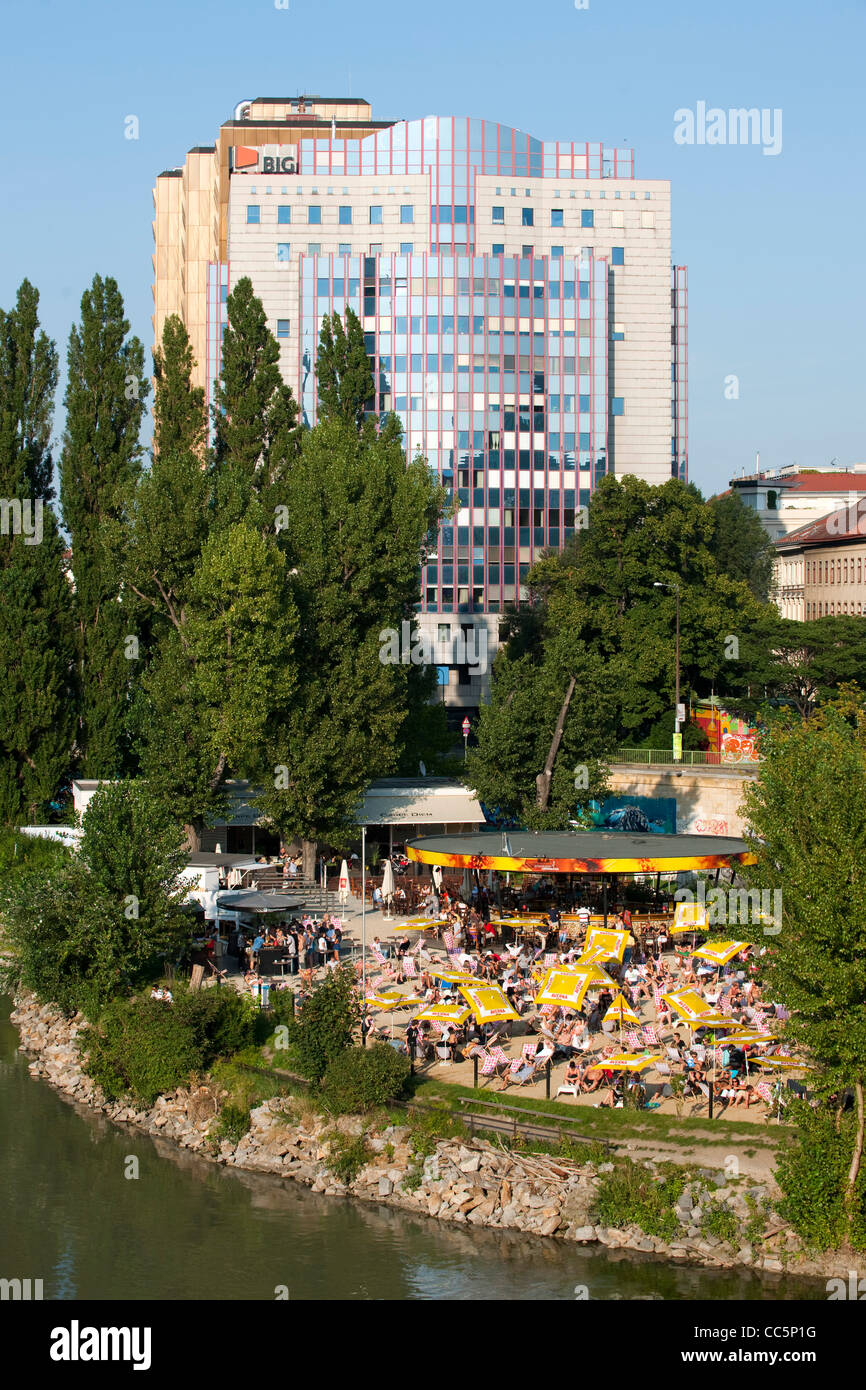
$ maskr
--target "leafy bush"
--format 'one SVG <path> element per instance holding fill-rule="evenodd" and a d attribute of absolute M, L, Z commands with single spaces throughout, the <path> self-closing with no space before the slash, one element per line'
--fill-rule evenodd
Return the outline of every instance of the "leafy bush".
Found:
<path fill-rule="evenodd" d="M 217 1123 L 211 1131 L 210 1139 L 216 1143 L 224 1139 L 236 1144 L 240 1141 L 250 1128 L 251 1120 L 250 1110 L 227 1102 L 220 1111 Z"/>
<path fill-rule="evenodd" d="M 364 1136 L 346 1135 L 336 1131 L 330 1136 L 329 1151 L 327 1166 L 335 1177 L 347 1186 L 354 1181 L 358 1174 L 373 1155 Z"/>
<path fill-rule="evenodd" d="M 793 1102 L 791 1112 L 797 1123 L 796 1140 L 780 1154 L 775 1177 L 784 1195 L 777 1209 L 806 1242 L 821 1249 L 837 1249 L 847 1241 L 856 1249 L 866 1249 L 866 1173 L 861 1169 L 850 1225 L 845 1205 L 847 1178 L 853 1152 L 855 1117 L 853 1113 L 843 1115 L 837 1133 L 835 1112 L 827 1109 L 815 1110 L 803 1102 Z"/>
<path fill-rule="evenodd" d="M 270 1023 L 272 1032 L 275 1025 L 288 1025 L 292 1024 L 295 1018 L 295 997 L 292 989 L 276 989 L 272 988 L 270 996 Z"/>
<path fill-rule="evenodd" d="M 423 1159 L 434 1152 L 439 1141 L 448 1138 L 463 1138 L 468 1137 L 469 1132 L 464 1124 L 447 1109 L 439 1109 L 426 1112 L 413 1112 L 410 1124 L 409 1143 L 414 1153 Z"/>
<path fill-rule="evenodd" d="M 360 1019 L 360 1004 L 354 989 L 354 976 L 350 969 L 343 967 L 328 974 L 325 979 L 299 1007 L 294 1020 L 286 1020 L 293 1049 L 293 1056 L 300 1073 L 314 1081 L 321 1081 L 331 1062 L 351 1046 L 355 1029 Z"/>
<path fill-rule="evenodd" d="M 669 1241 L 675 1236 L 679 1228 L 675 1205 L 688 1180 L 688 1173 L 663 1170 L 660 1181 L 648 1170 L 629 1162 L 617 1163 L 612 1172 L 599 1174 L 595 1206 L 595 1219 L 598 1224 L 619 1228 L 636 1224 L 647 1234 Z"/>
<path fill-rule="evenodd" d="M 731 1245 L 736 1241 L 739 1231 L 739 1224 L 734 1213 L 723 1206 L 714 1203 L 704 1214 L 701 1225 L 703 1232 Z"/>
<path fill-rule="evenodd" d="M 378 1043 L 368 1048 L 360 1047 L 348 1048 L 329 1064 L 322 1083 L 322 1097 L 329 1109 L 336 1114 L 361 1113 L 394 1100 L 404 1092 L 410 1073 L 410 1061 L 385 1043 Z"/>
<path fill-rule="evenodd" d="M 97 1026 L 85 1030 L 84 1045 L 89 1055 L 85 1069 L 110 1099 L 130 1094 L 145 1105 L 152 1105 L 158 1095 L 184 1084 L 191 1072 L 205 1070 L 216 1057 L 233 1052 L 252 1041 L 253 1020 L 246 1003 L 234 990 L 214 989 L 193 993 L 178 987 L 173 1003 L 137 996 L 131 999 L 117 999 L 103 1013 Z"/>

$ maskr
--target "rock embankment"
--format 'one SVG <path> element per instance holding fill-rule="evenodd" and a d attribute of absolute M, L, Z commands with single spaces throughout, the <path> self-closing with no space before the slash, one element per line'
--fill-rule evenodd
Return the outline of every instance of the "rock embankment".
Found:
<path fill-rule="evenodd" d="M 815 1260 L 808 1256 L 796 1234 L 770 1213 L 768 1188 L 702 1168 L 679 1195 L 674 1212 L 679 1231 L 668 1241 L 647 1233 L 637 1225 L 610 1226 L 597 1221 L 598 1192 L 613 1164 L 576 1163 L 570 1160 L 514 1152 L 480 1140 L 439 1139 L 426 1155 L 415 1151 L 409 1126 L 388 1126 L 375 1132 L 358 1117 L 330 1120 L 318 1115 L 306 1101 L 271 1099 L 252 1111 L 250 1129 L 237 1143 L 211 1135 L 223 1095 L 206 1085 L 162 1095 L 148 1110 L 106 1099 L 82 1069 L 77 1039 L 86 1022 L 80 1015 L 69 1021 L 58 1011 L 31 998 L 20 998 L 11 1017 L 21 1036 L 21 1049 L 33 1056 L 29 1069 L 68 1097 L 98 1110 L 116 1122 L 130 1124 L 222 1164 L 298 1180 L 317 1192 L 385 1203 L 442 1220 L 593 1244 L 716 1267 L 744 1267 L 780 1274 L 788 1270 L 802 1276 L 847 1275 L 848 1262 L 843 1252 Z M 725 1211 L 725 1240 L 710 1230 L 718 1212 Z M 663 1180 L 656 1164 L 643 1164 L 654 1180 Z M 355 1148 L 347 1168 L 344 1156 Z"/>

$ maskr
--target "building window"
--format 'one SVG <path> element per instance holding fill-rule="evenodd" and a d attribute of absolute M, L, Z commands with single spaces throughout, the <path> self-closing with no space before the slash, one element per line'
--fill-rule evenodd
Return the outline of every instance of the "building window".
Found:
<path fill-rule="evenodd" d="M 613 397 L 611 400 L 611 416 L 624 416 L 624 398 L 620 397 Z"/>
<path fill-rule="evenodd" d="M 338 254 L 342 256 L 351 255 L 352 248 L 350 244 L 346 243 L 340 243 L 338 249 Z"/>
<path fill-rule="evenodd" d="M 564 247 L 560 245 L 551 246 L 551 258 L 562 258 L 564 254 Z"/>
<path fill-rule="evenodd" d="M 321 224 L 321 207 L 318 205 L 310 205 L 307 210 L 308 214 L 308 224 Z"/>
<path fill-rule="evenodd" d="M 351 225 L 352 221 L 352 206 L 340 205 L 338 212 L 338 221 L 340 225 Z"/>
<path fill-rule="evenodd" d="M 551 209 L 551 227 L 562 227 L 564 224 L 564 214 L 562 209 Z"/>
<path fill-rule="evenodd" d="M 382 205 L 370 205 L 369 210 L 369 223 L 372 225 L 382 225 Z"/>
<path fill-rule="evenodd" d="M 382 243 L 371 243 L 369 248 L 370 254 L 374 256 L 382 254 Z"/>
<path fill-rule="evenodd" d="M 291 224 L 291 207 L 288 205 L 278 205 L 278 216 L 277 220 L 279 225 Z"/>
<path fill-rule="evenodd" d="M 492 256 L 500 256 L 504 255 L 504 243 L 494 243 L 492 247 Z"/>
<path fill-rule="evenodd" d="M 767 496 L 767 509 L 771 510 L 775 510 L 777 506 L 777 492 L 774 490 L 769 490 Z"/>
<path fill-rule="evenodd" d="M 530 207 L 522 207 L 522 226 L 534 226 L 534 209 Z"/>
<path fill-rule="evenodd" d="M 581 228 L 594 228 L 594 210 L 590 208 L 583 208 L 581 211 Z"/>
<path fill-rule="evenodd" d="M 319 255 L 321 248 L 321 243 L 307 243 L 307 253 L 310 255 Z"/>
<path fill-rule="evenodd" d="M 409 255 L 413 254 L 413 243 L 401 242 L 400 245 L 400 254 L 404 254 Z"/>
<path fill-rule="evenodd" d="M 495 224 L 504 224 L 504 206 L 493 206 L 492 211 L 492 222 Z"/>
<path fill-rule="evenodd" d="M 625 341 L 625 328 L 623 324 L 619 323 L 614 323 L 612 327 L 611 337 L 612 341 Z"/>
<path fill-rule="evenodd" d="M 527 245 L 523 244 L 521 254 L 523 258 L 531 258 L 534 253 L 534 247 L 531 245 Z"/>
<path fill-rule="evenodd" d="M 615 266 L 620 266 L 624 265 L 624 247 L 612 247 L 611 256 L 611 264 Z"/>
<path fill-rule="evenodd" d="M 260 205 L 247 205 L 246 212 L 246 220 L 247 224 L 260 224 Z"/>
<path fill-rule="evenodd" d="M 410 224 L 414 223 L 414 205 L 401 205 L 400 210 L 400 220 L 401 224 Z"/>
<path fill-rule="evenodd" d="M 289 337 L 290 333 L 290 321 L 287 319 L 277 319 L 277 331 L 276 335 L 278 339 L 284 339 Z"/>
<path fill-rule="evenodd" d="M 289 243 L 278 243 L 276 257 L 278 262 L 287 262 L 290 260 L 291 252 L 291 247 Z"/>

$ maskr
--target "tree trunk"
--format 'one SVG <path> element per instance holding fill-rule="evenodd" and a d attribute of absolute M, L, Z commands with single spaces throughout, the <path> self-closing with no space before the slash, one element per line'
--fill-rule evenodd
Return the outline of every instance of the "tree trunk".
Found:
<path fill-rule="evenodd" d="M 864 1094 L 862 1080 L 857 1080 L 854 1087 L 857 1103 L 857 1127 L 853 1153 L 848 1175 L 845 1202 L 851 1224 L 853 1218 L 856 1204 L 855 1197 L 863 1151 L 864 1141 Z"/>
<path fill-rule="evenodd" d="M 201 851 L 201 826 L 199 822 L 194 824 L 188 824 L 184 826 L 187 839 L 187 845 L 190 853 L 196 853 Z"/>
<path fill-rule="evenodd" d="M 302 870 L 303 878 L 308 881 L 313 881 L 315 877 L 315 873 L 317 853 L 317 841 L 302 839 Z"/>
<path fill-rule="evenodd" d="M 548 807 L 553 767 L 561 742 L 566 718 L 576 682 L 576 677 L 571 677 L 559 715 L 546 761 L 544 771 L 536 776 L 537 794 L 536 804 L 538 809 L 544 811 Z"/>

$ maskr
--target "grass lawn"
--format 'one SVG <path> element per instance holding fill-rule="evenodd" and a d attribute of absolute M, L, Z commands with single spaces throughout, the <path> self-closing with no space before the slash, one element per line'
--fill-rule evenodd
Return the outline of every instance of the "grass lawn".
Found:
<path fill-rule="evenodd" d="M 510 1094 L 501 1104 L 504 1115 L 513 1108 L 559 1118 L 569 1122 L 563 1130 L 599 1139 L 650 1142 L 654 1140 L 678 1143 L 717 1145 L 735 1140 L 755 1148 L 775 1149 L 787 1136 L 787 1127 L 774 1125 L 772 1131 L 752 1124 L 665 1115 L 644 1111 L 614 1110 L 571 1106 L 551 1100 Z M 465 1113 L 470 1107 L 459 1104 L 459 1099 L 489 1100 L 494 1098 L 489 1093 L 416 1075 L 413 1094 L 418 1100 L 442 1105 L 456 1113 Z M 478 1113 L 491 1113 L 487 1106 L 478 1108 Z M 551 1120 L 539 1119 L 540 1124 L 551 1124 Z"/>

